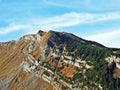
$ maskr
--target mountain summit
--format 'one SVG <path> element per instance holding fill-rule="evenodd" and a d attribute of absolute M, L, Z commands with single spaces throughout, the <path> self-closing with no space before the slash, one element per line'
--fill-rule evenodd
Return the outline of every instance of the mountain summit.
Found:
<path fill-rule="evenodd" d="M 120 90 L 120 49 L 112 48 L 108 48 L 98 43 L 93 41 L 89 41 L 76 36 L 70 33 L 64 32 L 59 32 L 53 31 L 45 32 L 41 30 L 39 30 L 37 34 L 32 34 L 26 35 L 20 38 L 19 40 L 0 43 L 0 90 L 67 90 Z"/>

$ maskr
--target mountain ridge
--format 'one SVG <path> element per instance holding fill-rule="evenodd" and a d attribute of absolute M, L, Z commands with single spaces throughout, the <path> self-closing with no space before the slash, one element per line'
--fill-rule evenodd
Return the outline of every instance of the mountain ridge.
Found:
<path fill-rule="evenodd" d="M 56 34 L 60 34 L 61 33 L 61 35 L 66 35 L 66 37 L 69 37 L 77 41 L 88 44 L 92 43 L 92 44 L 102 47 L 106 47 L 104 46 L 103 45 L 98 43 L 94 41 L 86 40 L 82 38 L 78 37 L 71 33 L 61 32 L 58 32 L 50 30 L 49 32 L 52 33 Z"/>
<path fill-rule="evenodd" d="M 0 44 L 0 89 L 3 90 L 14 90 L 18 89 L 27 90 L 40 90 L 67 90 L 65 89 L 72 90 L 105 90 L 103 89 L 114 90 L 112 89 L 119 90 L 120 88 L 119 84 L 120 82 L 120 72 L 119 74 L 120 68 L 120 49 L 114 48 L 108 48 L 96 42 L 92 41 L 85 40 L 74 35 L 70 33 L 62 32 L 58 32 L 50 30 L 49 32 L 45 32 L 41 30 L 39 30 L 37 34 L 32 34 L 26 35 L 22 37 L 18 40 L 16 41 L 12 41 L 1 43 Z"/>

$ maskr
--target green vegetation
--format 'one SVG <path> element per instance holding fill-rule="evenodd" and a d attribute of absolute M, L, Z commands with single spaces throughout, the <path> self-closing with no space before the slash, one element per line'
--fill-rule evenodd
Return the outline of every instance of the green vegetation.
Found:
<path fill-rule="evenodd" d="M 45 71 L 42 73 L 48 76 L 49 76 L 51 75 L 47 72 L 49 71 Z"/>
<path fill-rule="evenodd" d="M 47 61 L 44 66 L 52 71 L 54 71 L 54 67 L 51 67 L 49 63 Z"/>
<path fill-rule="evenodd" d="M 69 56 L 73 56 L 74 59 L 73 60 L 77 59 L 79 56 L 82 60 L 86 60 L 87 63 L 89 63 L 89 65 L 93 65 L 94 67 L 95 68 L 91 70 L 87 70 L 85 74 L 86 78 L 87 79 L 85 79 L 83 74 L 79 73 L 80 69 L 77 70 L 79 70 L 74 76 L 70 82 L 74 81 L 75 82 L 83 82 L 83 85 L 86 86 L 90 87 L 95 86 L 95 83 L 102 85 L 103 89 L 104 90 L 120 90 L 120 80 L 118 77 L 117 79 L 113 78 L 113 70 L 115 66 L 115 63 L 112 64 L 111 67 L 108 67 L 108 63 L 105 60 L 105 58 L 110 56 L 112 55 L 116 55 L 114 56 L 120 57 L 120 51 L 119 49 L 109 48 L 103 46 L 95 42 L 93 42 L 81 39 L 82 38 L 75 38 L 77 37 L 70 35 L 72 34 L 64 34 L 55 32 L 51 32 L 54 34 L 55 39 L 53 41 L 58 47 L 61 44 L 66 44 L 66 48 Z M 64 81 L 69 82 L 69 80 L 65 78 L 67 77 L 60 76 Z M 73 52 L 75 53 L 72 53 Z"/>

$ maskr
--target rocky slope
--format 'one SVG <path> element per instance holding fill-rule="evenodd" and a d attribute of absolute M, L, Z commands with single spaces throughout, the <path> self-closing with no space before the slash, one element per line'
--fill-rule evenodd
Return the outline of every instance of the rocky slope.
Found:
<path fill-rule="evenodd" d="M 119 90 L 120 88 L 120 49 L 110 48 L 108 48 L 96 42 L 90 41 L 85 40 L 74 35 L 69 33 L 63 32 L 56 32 L 54 31 L 44 32 L 40 30 L 37 34 L 34 34 L 26 35 L 22 37 L 17 41 L 11 41 L 3 43 L 0 43 L 0 90 L 67 90 L 65 89 L 72 90 Z"/>
<path fill-rule="evenodd" d="M 0 44 L 0 90 L 52 90 L 52 86 L 47 82 L 45 81 L 41 78 L 38 77 L 40 76 L 36 76 L 37 74 L 36 69 L 40 69 L 39 68 L 39 67 L 37 68 L 38 64 L 37 60 L 40 58 L 45 58 L 41 55 L 44 54 L 44 50 L 46 47 L 47 38 L 49 38 L 49 33 L 45 33 L 45 35 L 43 37 L 38 34 L 33 35 L 29 35 L 23 36 L 20 40 L 16 41 L 12 41 L 3 43 Z M 35 62 L 35 67 L 34 65 Z"/>

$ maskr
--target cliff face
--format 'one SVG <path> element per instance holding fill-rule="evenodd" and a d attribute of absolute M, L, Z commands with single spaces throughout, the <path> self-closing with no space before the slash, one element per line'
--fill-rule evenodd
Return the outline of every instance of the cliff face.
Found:
<path fill-rule="evenodd" d="M 113 90 L 111 89 L 119 90 L 120 88 L 119 84 L 120 82 L 120 50 L 118 49 L 114 49 L 105 47 L 102 45 L 96 42 L 90 41 L 85 40 L 74 35 L 69 33 L 61 32 L 56 32 L 52 31 L 46 32 L 40 30 L 37 34 L 34 34 L 26 35 L 22 37 L 17 41 L 11 41 L 3 43 L 0 43 L 0 90 L 54 90 L 63 90 L 67 89 L 72 90 L 100 90 L 104 89 Z"/>
<path fill-rule="evenodd" d="M 38 76 L 36 76 L 36 71 L 35 69 L 37 66 L 38 62 L 35 67 L 32 67 L 32 64 L 36 62 L 39 58 L 43 58 L 42 55 L 44 52 L 44 50 L 46 47 L 45 43 L 46 45 L 47 39 L 51 36 L 47 33 L 43 36 L 38 35 L 40 34 L 27 35 L 22 37 L 20 40 L 16 41 L 12 41 L 0 44 L 0 90 L 52 90 L 52 86 L 47 82 L 42 79 L 43 78 L 38 78 Z M 31 68 L 30 67 L 31 64 Z"/>

